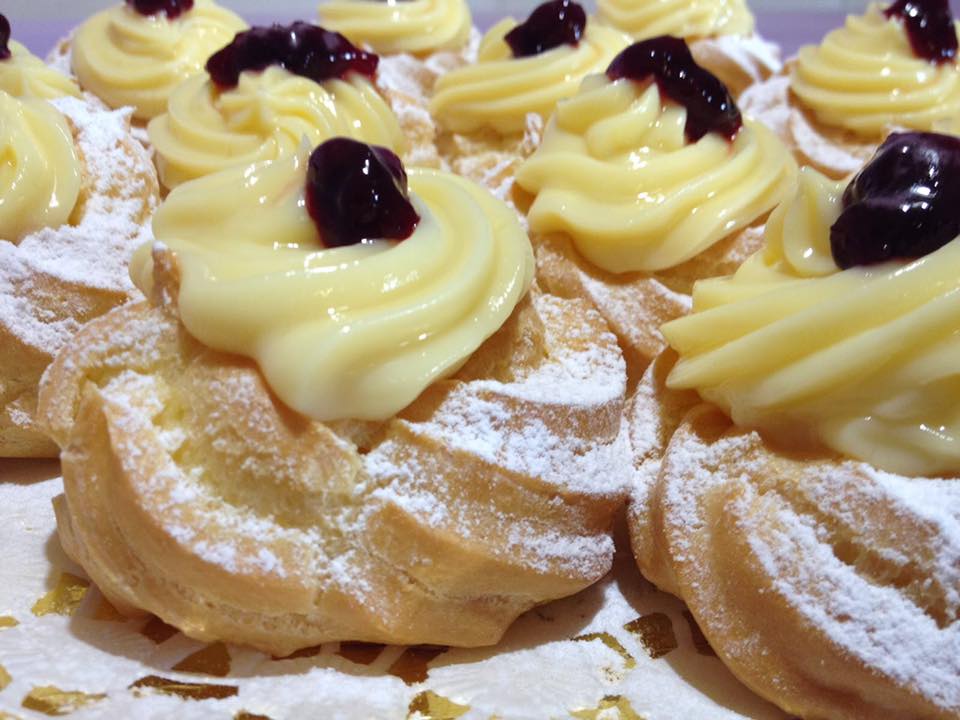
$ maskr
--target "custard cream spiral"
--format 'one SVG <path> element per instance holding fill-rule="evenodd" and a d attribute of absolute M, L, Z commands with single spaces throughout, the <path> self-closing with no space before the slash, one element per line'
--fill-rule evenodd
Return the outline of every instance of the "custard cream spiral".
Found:
<path fill-rule="evenodd" d="M 94 15 L 81 25 L 74 37 L 71 50 L 73 69 L 82 87 L 98 96 L 112 107 L 133 106 L 135 119 L 148 120 L 166 111 L 168 98 L 181 82 L 201 72 L 210 56 L 231 42 L 237 33 L 247 28 L 245 22 L 232 12 L 220 7 L 210 0 L 196 0 L 194 7 L 171 20 L 163 13 L 145 17 L 123 3 Z"/>
<path fill-rule="evenodd" d="M 820 45 L 801 48 L 791 73 L 791 89 L 803 106 L 813 112 L 817 120 L 827 126 L 845 129 L 865 138 L 881 140 L 891 128 L 898 127 L 929 131 L 960 133 L 960 69 L 955 61 L 939 65 L 915 56 L 902 21 L 896 17 L 887 19 L 879 5 L 873 3 L 864 16 L 849 16 L 844 26 L 827 34 Z"/>
<path fill-rule="evenodd" d="M 68 223 L 78 198 L 81 186 L 82 170 L 70 129 L 66 120 L 52 105 L 41 99 L 18 99 L 0 90 L 0 147 L 4 161 L 0 165 L 0 238 L 16 243 L 30 233 L 48 227 L 59 227 Z"/>
<path fill-rule="evenodd" d="M 628 33 L 639 40 L 665 35 L 672 35 L 690 40 L 729 35 L 748 36 L 753 33 L 755 21 L 744 0 L 598 0 L 598 18 Z"/>
<path fill-rule="evenodd" d="M 472 27 L 472 19 L 467 0 L 334 0 L 319 5 L 320 24 L 328 29 L 339 32 L 356 44 L 366 44 L 379 54 L 411 53 L 420 54 L 441 50 L 457 50 L 463 48 L 468 41 Z"/>
<path fill-rule="evenodd" d="M 536 196 L 528 214 L 531 229 L 537 233 L 566 232 L 581 254 L 608 272 L 655 271 L 679 265 L 733 233 L 754 223 L 786 197 L 795 181 L 796 167 L 786 148 L 763 125 L 748 120 L 732 142 L 713 132 L 692 143 L 685 138 L 686 109 L 662 97 L 655 83 L 644 84 L 625 79 L 612 82 L 603 75 L 586 78 L 577 97 L 560 103 L 535 154 L 518 169 L 517 183 Z"/>
<path fill-rule="evenodd" d="M 313 146 L 338 135 L 388 147 L 400 155 L 405 151 L 406 142 L 396 117 L 370 81 L 354 72 L 346 80 L 332 79 L 319 83 L 276 66 L 261 72 L 242 72 L 237 88 L 219 91 L 206 74 L 195 76 L 179 86 L 170 99 L 168 112 L 151 121 L 148 127 L 150 140 L 156 151 L 161 180 L 168 189 L 185 182 L 236 165 L 246 165 L 297 152 L 305 137 Z"/>
<path fill-rule="evenodd" d="M 180 314 L 187 331 L 208 346 L 254 358 L 274 392 L 293 409 L 319 420 L 348 419 L 385 420 L 403 409 L 433 382 L 453 373 L 506 321 L 532 281 L 533 261 L 530 243 L 513 210 L 480 187 L 458 176 L 429 170 L 410 170 L 411 199 L 422 220 L 411 237 L 401 242 L 378 241 L 331 249 L 324 248 L 305 206 L 307 152 L 302 152 L 246 168 L 236 168 L 202 178 L 173 191 L 154 219 L 154 236 L 175 251 L 181 271 Z M 149 290 L 150 261 L 149 246 L 138 251 L 131 273 L 141 287 Z"/>
<path fill-rule="evenodd" d="M 0 60 L 0 90 L 18 98 L 37 98 L 48 100 L 66 96 L 81 97 L 80 89 L 72 79 L 49 66 L 32 54 L 21 44 L 10 40 L 9 45 L 11 56 L 5 60 Z"/>
<path fill-rule="evenodd" d="M 481 42 L 477 63 L 451 71 L 438 79 L 430 106 L 431 112 L 445 128 L 454 132 L 469 133 L 489 127 L 504 135 L 523 132 L 527 114 L 536 113 L 547 119 L 559 100 L 573 96 L 583 78 L 589 74 L 604 72 L 614 57 L 630 43 L 630 38 L 617 30 L 589 21 L 580 42 L 575 46 L 565 44 L 534 56 L 515 58 L 503 37 L 518 24 L 514 19 L 505 19 L 486 34 Z"/>
<path fill-rule="evenodd" d="M 693 388 L 727 412 L 738 425 L 758 429 L 789 443 L 810 439 L 884 470 L 913 476 L 960 472 L 960 371 L 956 361 L 960 348 L 960 241 L 955 240 L 923 258 L 840 270 L 831 257 L 829 230 L 840 214 L 843 186 L 805 167 L 797 196 L 777 209 L 767 225 L 766 248 L 752 257 L 731 277 L 703 281 L 695 286 L 693 315 L 665 324 L 663 334 L 681 356 L 667 382 L 671 388 Z"/>

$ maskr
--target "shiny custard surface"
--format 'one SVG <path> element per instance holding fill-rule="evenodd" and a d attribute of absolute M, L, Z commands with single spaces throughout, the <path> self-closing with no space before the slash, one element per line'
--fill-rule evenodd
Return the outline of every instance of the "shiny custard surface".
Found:
<path fill-rule="evenodd" d="M 589 74 L 602 73 L 617 54 L 630 43 L 630 38 L 617 30 L 589 20 L 576 46 L 565 43 L 535 55 L 516 58 L 505 37 L 521 24 L 508 17 L 490 29 L 482 39 L 476 64 L 449 71 L 438 79 L 429 109 L 444 129 L 455 132 L 468 133 L 490 129 L 504 136 L 523 132 L 528 114 L 535 113 L 546 119 L 553 111 L 558 101 L 576 94 L 580 81 Z"/>
<path fill-rule="evenodd" d="M 578 251 L 596 266 L 615 274 L 632 271 L 654 272 L 679 265 L 721 240 L 759 220 L 789 194 L 797 169 L 788 151 L 766 127 L 748 120 L 731 141 L 723 134 L 710 131 L 694 142 L 687 137 L 688 113 L 685 107 L 662 95 L 657 82 L 638 82 L 625 78 L 612 81 L 603 74 L 586 79 L 576 97 L 559 104 L 536 153 L 519 168 L 516 181 L 535 197 L 528 215 L 531 228 L 536 233 L 564 232 L 571 237 Z"/>
<path fill-rule="evenodd" d="M 68 123 L 62 114 L 46 101 L 32 98 L 20 100 L 0 90 L 0 149 L 5 160 L 0 166 L 0 238 L 16 243 L 29 234 L 44 228 L 56 228 L 68 223 L 79 196 L 82 179 L 82 168 Z"/>
<path fill-rule="evenodd" d="M 210 0 L 196 0 L 192 9 L 170 18 L 163 12 L 145 16 L 125 3 L 107 9 L 90 17 L 76 31 L 71 46 L 72 66 L 81 86 L 99 97 L 112 107 L 133 106 L 135 119 L 147 121 L 165 112 L 169 97 L 181 82 L 202 72 L 209 56 L 229 43 L 246 25 L 240 17 Z"/>
<path fill-rule="evenodd" d="M 420 55 L 443 50 L 458 50 L 466 46 L 469 39 L 473 23 L 469 6 L 466 0 L 410 0 L 388 1 L 366 0 L 332 0 L 319 5 L 319 18 L 322 25 L 343 34 L 353 42 L 370 46 L 376 52 L 384 54 L 410 53 Z"/>
<path fill-rule="evenodd" d="M 765 249 L 751 258 L 731 277 L 703 281 L 695 286 L 693 314 L 663 326 L 663 334 L 681 357 L 667 382 L 673 388 L 692 388 L 730 414 L 737 425 L 760 430 L 778 442 L 805 448 L 821 445 L 884 470 L 909 475 L 955 474 L 960 471 L 960 381 L 955 359 L 960 351 L 960 241 L 952 240 L 917 259 L 889 261 L 840 269 L 831 255 L 831 229 L 843 213 L 844 187 L 805 167 L 796 197 L 780 206 L 767 224 Z M 960 205 L 946 193 L 936 203 L 947 201 L 937 212 L 956 218 Z M 922 237 L 915 242 L 933 247 Z M 913 164 L 923 170 L 922 157 Z"/>
<path fill-rule="evenodd" d="M 80 89 L 72 79 L 55 70 L 33 55 L 21 44 L 11 40 L 11 27 L 7 18 L 0 13 L 0 90 L 19 98 L 35 97 L 47 100 L 67 96 L 80 97 Z"/>
<path fill-rule="evenodd" d="M 453 373 L 505 322 L 532 282 L 533 260 L 529 241 L 514 211 L 481 187 L 459 177 L 437 171 L 409 169 L 409 199 L 421 219 L 412 235 L 401 242 L 378 239 L 334 248 L 325 247 L 306 202 L 309 150 L 275 160 L 213 174 L 172 191 L 154 219 L 154 236 L 175 252 L 182 273 L 178 307 L 186 329 L 207 346 L 255 359 L 275 393 L 294 410 L 320 420 L 355 419 L 386 420 L 410 403 L 431 383 Z M 150 289 L 150 246 L 138 251 L 130 272 L 142 289 Z"/>
<path fill-rule="evenodd" d="M 598 15 L 600 19 L 628 33 L 636 39 L 645 39 L 663 35 L 670 35 L 692 40 L 728 35 L 749 36 L 754 32 L 755 20 L 744 0 L 598 0 Z"/>
<path fill-rule="evenodd" d="M 848 16 L 844 26 L 828 33 L 819 46 L 802 47 L 791 69 L 791 91 L 802 108 L 808 110 L 818 122 L 828 127 L 848 131 L 860 138 L 881 141 L 893 128 L 960 133 L 960 72 L 955 59 L 937 64 L 916 55 L 902 18 L 895 16 L 887 17 L 882 6 L 872 3 L 863 16 Z M 956 23 L 949 22 L 956 36 Z"/>

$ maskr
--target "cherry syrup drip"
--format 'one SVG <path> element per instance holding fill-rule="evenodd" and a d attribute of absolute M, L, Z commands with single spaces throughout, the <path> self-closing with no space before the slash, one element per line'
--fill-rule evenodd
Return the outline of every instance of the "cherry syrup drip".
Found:
<path fill-rule="evenodd" d="M 151 16 L 164 12 L 169 19 L 173 19 L 192 9 L 194 5 L 194 0 L 126 0 L 126 4 L 132 8 L 138 13 L 145 16 Z"/>
<path fill-rule="evenodd" d="M 742 127 L 742 116 L 733 98 L 724 84 L 707 70 L 696 64 L 685 40 L 670 36 L 661 36 L 633 44 L 620 53 L 607 68 L 606 75 L 612 81 L 626 78 L 640 83 L 652 77 L 662 94 L 686 108 L 687 112 L 685 135 L 690 142 L 696 142 L 709 132 L 717 132 L 732 142 Z"/>
<path fill-rule="evenodd" d="M 309 160 L 306 191 L 307 208 L 319 231 L 323 244 L 328 247 L 340 247 L 378 239 L 401 240 L 409 238 L 419 224 L 420 218 L 409 199 L 407 175 L 399 158 L 387 148 L 365 144 L 351 139 L 341 137 L 328 140 L 315 149 Z"/>
<path fill-rule="evenodd" d="M 11 26 L 5 15 L 0 14 L 0 60 L 8 60 L 12 55 L 9 45 L 11 34 Z"/>
<path fill-rule="evenodd" d="M 954 61 L 957 55 L 958 45 L 957 33 L 948 0 L 899 0 L 884 11 L 885 16 L 889 18 L 895 16 L 901 18 L 915 55 L 936 64 L 943 64 Z"/>
<path fill-rule="evenodd" d="M 584 8 L 571 0 L 554 0 L 538 5 L 525 22 L 518 25 L 505 35 L 504 39 L 511 49 L 515 58 L 527 57 L 537 55 L 564 44 L 578 45 L 586 26 L 587 18 Z"/>
<path fill-rule="evenodd" d="M 939 249 L 960 235 L 960 138 L 932 133 L 909 132 L 891 134 L 874 156 L 853 179 L 844 192 L 841 215 L 831 229 L 830 237 L 832 257 L 841 269 L 883 262 L 894 258 L 911 259 L 922 257 Z"/>
<path fill-rule="evenodd" d="M 320 82 L 333 78 L 342 78 L 351 71 L 374 77 L 380 58 L 375 54 L 360 50 L 340 34 L 305 22 L 296 22 L 287 26 L 256 27 L 238 34 L 232 42 L 209 58 L 206 68 L 213 82 L 222 89 L 237 87 L 241 73 L 246 70 L 262 70 L 273 65 L 278 65 L 293 73 Z"/>

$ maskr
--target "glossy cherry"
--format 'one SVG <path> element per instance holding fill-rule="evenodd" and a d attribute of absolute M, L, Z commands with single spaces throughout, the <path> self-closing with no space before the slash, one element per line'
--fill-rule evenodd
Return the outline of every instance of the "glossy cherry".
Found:
<path fill-rule="evenodd" d="M 365 144 L 351 139 L 341 137 L 326 141 L 314 150 L 309 160 L 306 193 L 307 208 L 317 227 L 323 244 L 329 247 L 339 247 L 379 239 L 402 240 L 410 237 L 421 220 L 409 199 L 407 176 L 399 158 L 387 148 Z"/>
<path fill-rule="evenodd" d="M 840 268 L 877 263 L 896 258 L 913 259 L 932 253 L 960 235 L 960 138 L 932 133 L 893 133 L 880 147 L 875 155 L 848 185 L 842 199 L 842 213 L 831 229 L 830 241 L 833 258 Z"/>
<path fill-rule="evenodd" d="M 209 58 L 206 68 L 212 80 L 220 88 L 236 87 L 241 73 L 246 70 L 262 70 L 272 65 L 283 67 L 291 72 L 320 82 L 333 78 L 342 78 L 350 71 L 374 77 L 380 59 L 376 54 L 360 50 L 340 34 L 306 22 L 296 22 L 286 26 L 256 27 L 238 34 L 231 43 Z"/>
<path fill-rule="evenodd" d="M 6 16 L 0 14 L 0 60 L 4 60 L 9 59 L 12 55 L 9 46 L 9 42 L 11 35 L 11 26 Z"/>
<path fill-rule="evenodd" d="M 169 19 L 173 19 L 186 12 L 190 11 L 194 5 L 194 0 L 126 0 L 126 4 L 140 14 L 146 16 L 151 16 L 164 12 Z"/>
<path fill-rule="evenodd" d="M 504 39 L 511 49 L 513 54 L 517 58 L 537 55 L 564 44 L 576 46 L 582 37 L 587 21 L 586 12 L 582 6 L 571 0 L 553 0 L 538 6 L 531 14 L 526 21 L 518 25 L 505 35 Z"/>
<path fill-rule="evenodd" d="M 733 140 L 742 126 L 741 114 L 731 94 L 720 80 L 696 63 L 685 41 L 671 36 L 661 36 L 635 43 L 624 50 L 611 62 L 605 74 L 613 81 L 625 78 L 640 82 L 653 78 L 662 95 L 687 108 L 685 135 L 693 143 L 711 131 Z"/>
<path fill-rule="evenodd" d="M 948 0 L 899 0 L 885 10 L 886 17 L 898 17 L 902 19 L 914 53 L 919 57 L 937 64 L 941 64 L 954 61 L 957 55 L 958 45 L 957 33 Z"/>

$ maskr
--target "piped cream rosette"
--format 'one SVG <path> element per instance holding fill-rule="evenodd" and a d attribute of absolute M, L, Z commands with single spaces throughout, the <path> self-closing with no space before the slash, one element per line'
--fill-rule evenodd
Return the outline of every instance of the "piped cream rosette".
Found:
<path fill-rule="evenodd" d="M 575 95 L 581 79 L 589 74 L 603 71 L 616 54 L 629 44 L 629 36 L 588 19 L 582 39 L 576 46 L 564 44 L 537 55 L 515 58 L 504 38 L 519 23 L 508 17 L 489 30 L 481 40 L 477 62 L 453 70 L 437 78 L 429 109 L 440 129 L 438 144 L 441 153 L 454 171 L 489 187 L 503 197 L 510 192 L 517 167 L 539 144 L 543 126 L 559 100 Z"/>
<path fill-rule="evenodd" d="M 761 81 L 780 71 L 782 67 L 778 48 L 755 33 L 755 18 L 743 0 L 598 0 L 598 19 L 622 30 L 638 40 L 668 35 L 686 39 L 697 62 L 722 80 L 736 97 L 750 85 Z"/>
<path fill-rule="evenodd" d="M 217 88 L 205 73 L 187 80 L 171 95 L 168 111 L 150 122 L 148 129 L 150 141 L 156 151 L 161 180 L 167 188 L 237 165 L 246 165 L 296 153 L 305 138 L 314 145 L 335 136 L 345 136 L 387 147 L 401 155 L 408 145 L 396 117 L 371 81 L 354 72 L 345 79 L 333 78 L 320 83 L 275 66 L 262 71 L 241 72 L 238 87 L 222 90 Z"/>
<path fill-rule="evenodd" d="M 196 0 L 193 8 L 172 19 L 162 12 L 149 16 L 142 15 L 125 3 L 109 8 L 91 17 L 77 29 L 70 47 L 72 67 L 83 89 L 93 93 L 112 107 L 133 106 L 135 119 L 146 121 L 166 111 L 168 99 L 178 85 L 188 78 L 201 72 L 209 56 L 230 42 L 236 34 L 246 28 L 246 23 L 232 12 L 209 0 Z"/>
<path fill-rule="evenodd" d="M 754 88 L 741 98 L 741 108 L 769 125 L 797 154 L 799 159 L 838 179 L 858 170 L 892 129 L 901 128 L 957 134 L 960 130 L 960 68 L 955 61 L 937 65 L 915 55 L 901 19 L 885 17 L 882 6 L 874 2 L 862 16 L 848 16 L 844 26 L 828 33 L 819 46 L 805 46 L 790 65 L 789 77 L 777 77 Z"/>
<path fill-rule="evenodd" d="M 255 359 L 275 393 L 292 408 L 317 419 L 386 419 L 413 401 L 431 382 L 455 372 L 477 347 L 504 323 L 531 282 L 533 264 L 529 242 L 511 210 L 473 183 L 448 174 L 425 170 L 410 170 L 411 198 L 421 220 L 412 237 L 399 243 L 379 241 L 332 249 L 323 248 L 305 204 L 307 153 L 303 151 L 274 161 L 214 174 L 173 191 L 154 220 L 154 234 L 176 252 L 181 272 L 179 311 L 186 329 L 207 346 Z M 149 248 L 141 249 L 133 265 L 132 276 L 148 291 L 151 277 Z"/>
<path fill-rule="evenodd" d="M 662 96 L 656 83 L 637 83 L 627 79 L 610 82 L 604 74 L 586 79 L 577 97 L 561 103 L 546 130 L 541 147 L 517 172 L 517 183 L 534 197 L 527 217 L 537 240 L 540 277 L 553 291 L 586 295 L 603 313 L 642 368 L 662 347 L 658 324 L 685 312 L 693 279 L 731 270 L 757 246 L 759 234 L 754 226 L 789 193 L 797 170 L 786 149 L 767 128 L 748 119 L 732 141 L 712 132 L 692 143 L 685 136 L 687 110 Z"/>
<path fill-rule="evenodd" d="M 33 97 L 48 100 L 64 96 L 81 97 L 80 89 L 72 79 L 49 66 L 32 54 L 22 44 L 10 40 L 9 45 L 11 56 L 4 60 L 0 60 L 0 90 L 20 98 Z"/>
<path fill-rule="evenodd" d="M 829 229 L 839 215 L 843 186 L 805 168 L 797 197 L 779 208 L 768 223 L 765 249 L 746 262 L 734 276 L 699 282 L 694 292 L 694 314 L 664 326 L 664 335 L 681 356 L 667 383 L 674 389 L 692 388 L 729 414 L 739 427 L 758 428 L 783 442 L 816 442 L 882 469 L 914 476 L 960 471 L 960 415 L 955 390 L 958 383 L 956 365 L 951 359 L 957 352 L 958 269 L 960 265 L 960 243 L 954 241 L 927 256 L 908 262 L 893 262 L 839 270 L 831 255 Z"/>
<path fill-rule="evenodd" d="M 332 0 L 319 5 L 320 24 L 331 30 L 339 32 L 356 44 L 365 44 L 380 54 L 410 53 L 420 55 L 442 50 L 460 50 L 467 44 L 472 28 L 472 17 L 466 0 L 405 0 L 382 2 L 375 0 Z"/>

